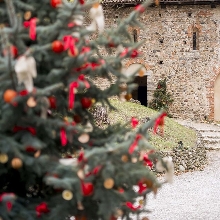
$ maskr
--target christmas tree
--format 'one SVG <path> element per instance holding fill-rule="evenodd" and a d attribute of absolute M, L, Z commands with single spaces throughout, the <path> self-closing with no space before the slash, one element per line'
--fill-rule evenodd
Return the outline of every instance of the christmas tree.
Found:
<path fill-rule="evenodd" d="M 101 5 L 96 1 L 77 0 L 69 2 L 65 0 L 5 0 L 0 2 L 1 7 L 0 12 L 1 25 L 0 34 L 0 92 L 2 97 L 0 104 L 0 219 L 7 220 L 16 220 L 51 219 L 62 220 L 67 219 L 110 220 L 119 217 L 128 218 L 129 214 L 144 212 L 145 208 L 146 195 L 151 192 L 155 193 L 162 183 L 158 181 L 151 169 L 153 167 L 167 175 L 165 181 L 170 181 L 173 168 L 170 158 L 159 158 L 148 140 L 148 128 L 152 127 L 156 128 L 161 125 L 166 113 L 162 112 L 155 118 L 143 125 L 138 127 L 138 120 L 134 118 L 127 124 L 108 125 L 104 130 L 97 126 L 89 109 L 98 103 L 112 107 L 108 97 L 124 94 L 128 98 L 135 86 L 133 82 L 135 74 L 127 76 L 121 73 L 122 61 L 126 58 L 133 58 L 139 55 L 138 48 L 141 43 L 133 43 L 127 30 L 129 25 L 139 25 L 138 16 L 145 11 L 150 1 L 135 7 L 133 13 L 116 27 L 104 32 L 104 19 Z M 102 91 L 91 81 L 96 76 L 109 78 L 109 72 L 117 79 L 109 88 Z M 110 47 L 116 49 L 116 55 L 102 56 L 99 48 L 105 49 Z M 84 26 L 84 14 L 89 11 L 91 23 Z M 91 34 L 99 32 L 100 36 L 90 41 Z M 136 198 L 141 198 L 141 203 L 135 206 Z"/>
<path fill-rule="evenodd" d="M 168 93 L 167 90 L 166 78 L 164 79 L 159 81 L 157 85 L 155 92 L 154 90 L 153 98 L 149 104 L 149 107 L 158 111 L 161 111 L 159 110 L 164 109 L 167 113 L 169 110 L 169 108 L 171 104 L 172 104 L 174 100 L 173 101 L 172 95 L 169 91 Z M 169 116 L 172 116 L 169 114 L 168 112 Z"/>

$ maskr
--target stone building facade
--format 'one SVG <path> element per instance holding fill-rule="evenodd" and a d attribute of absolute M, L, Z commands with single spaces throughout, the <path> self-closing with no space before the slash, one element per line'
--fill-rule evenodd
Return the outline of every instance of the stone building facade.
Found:
<path fill-rule="evenodd" d="M 146 40 L 140 50 L 143 54 L 142 58 L 127 60 L 125 65 L 127 69 L 131 69 L 132 65 L 137 64 L 143 65 L 146 71 L 147 99 L 149 102 L 158 81 L 166 76 L 168 90 L 174 96 L 174 102 L 170 109 L 171 113 L 174 117 L 196 120 L 203 120 L 206 118 L 210 120 L 216 120 L 220 121 L 220 76 L 220 38 L 220 4 L 209 4 L 197 4 L 193 1 L 187 0 L 189 4 L 171 4 L 162 4 L 157 7 L 149 7 L 147 11 L 141 14 L 140 21 L 145 25 L 145 29 L 131 28 L 131 34 L 136 34 L 137 41 Z M 126 16 L 134 9 L 132 6 L 126 5 L 116 8 L 109 9 L 109 5 L 104 5 L 105 19 L 108 26 L 112 26 L 117 25 L 117 20 Z M 165 3 L 169 0 L 164 0 Z M 189 3 L 194 2 L 194 4 Z"/>

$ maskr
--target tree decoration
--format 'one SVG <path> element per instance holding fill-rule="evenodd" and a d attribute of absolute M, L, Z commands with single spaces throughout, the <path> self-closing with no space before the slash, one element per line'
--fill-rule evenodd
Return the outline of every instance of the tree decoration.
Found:
<path fill-rule="evenodd" d="M 52 109 L 56 109 L 57 105 L 56 102 L 56 98 L 54 96 L 50 96 L 48 99 L 50 104 L 50 108 Z"/>
<path fill-rule="evenodd" d="M 76 123 L 80 123 L 82 120 L 80 116 L 79 115 L 75 115 L 74 114 L 73 119 Z"/>
<path fill-rule="evenodd" d="M 31 108 L 35 107 L 37 104 L 37 103 L 34 98 L 35 97 L 30 97 L 27 101 L 27 106 Z"/>
<path fill-rule="evenodd" d="M 135 5 L 135 10 L 139 12 L 139 13 L 143 13 L 145 11 L 145 7 L 144 9 L 143 5 L 137 5 L 136 7 Z"/>
<path fill-rule="evenodd" d="M 31 11 L 26 11 L 24 14 L 24 18 L 25 20 L 29 20 L 30 19 L 32 15 Z"/>
<path fill-rule="evenodd" d="M 6 154 L 0 153 L 0 163 L 4 164 L 8 162 L 8 155 Z"/>
<path fill-rule="evenodd" d="M 132 94 L 126 94 L 125 97 L 125 98 L 128 102 L 132 97 Z"/>
<path fill-rule="evenodd" d="M 18 169 L 22 167 L 23 165 L 23 163 L 21 159 L 19 158 L 13 158 L 11 162 L 11 164 L 14 169 Z"/>
<path fill-rule="evenodd" d="M 92 31 L 96 31 L 96 30 L 98 26 L 99 33 L 102 33 L 104 30 L 105 23 L 104 20 L 104 16 L 102 7 L 99 3 L 95 3 L 91 9 L 90 10 L 90 18 L 92 19 L 92 23 L 87 27 L 87 30 Z"/>
<path fill-rule="evenodd" d="M 37 217 L 41 217 L 43 213 L 44 214 L 45 214 L 51 211 L 49 209 L 47 203 L 43 202 L 41 203 L 37 206 L 36 205 L 36 209 L 35 207 Z"/>
<path fill-rule="evenodd" d="M 84 196 L 91 196 L 93 194 L 94 190 L 94 185 L 93 184 L 89 182 L 85 182 L 81 181 L 81 185 L 82 193 Z"/>
<path fill-rule="evenodd" d="M 69 190 L 64 190 L 62 193 L 62 195 L 63 199 L 68 201 L 72 199 L 73 197 L 73 193 Z"/>
<path fill-rule="evenodd" d="M 3 97 L 4 101 L 7 103 L 11 103 L 13 99 L 17 96 L 17 92 L 11 89 L 9 89 L 5 91 Z"/>
<path fill-rule="evenodd" d="M 112 189 L 114 185 L 114 180 L 111 178 L 109 178 L 105 180 L 104 183 L 104 187 L 107 189 Z"/>
<path fill-rule="evenodd" d="M 157 127 L 158 129 L 159 125 L 162 129 L 162 135 L 163 133 L 163 129 L 164 123 L 165 125 L 164 119 L 167 115 L 167 113 L 165 112 L 161 114 L 156 120 L 154 125 L 154 129 L 153 130 L 156 135 L 157 131 Z"/>
<path fill-rule="evenodd" d="M 141 208 L 141 206 L 140 205 L 136 206 L 134 205 L 130 202 L 126 202 L 126 206 L 133 211 L 135 211 Z"/>
<path fill-rule="evenodd" d="M 92 104 L 92 102 L 91 98 L 83 97 L 81 100 L 82 107 L 88 109 L 86 108 L 90 108 Z"/>
<path fill-rule="evenodd" d="M 25 21 L 23 24 L 23 25 L 25 28 L 29 28 L 29 36 L 31 40 L 36 40 L 36 28 L 37 18 L 33 18 L 31 19 L 29 20 L 31 21 Z"/>
<path fill-rule="evenodd" d="M 136 128 L 139 123 L 138 119 L 134 117 L 133 118 L 132 116 L 131 121 L 132 128 Z"/>
<path fill-rule="evenodd" d="M 69 50 L 69 55 L 74 56 L 76 56 L 78 54 L 78 50 L 75 44 L 79 41 L 78 38 L 74 38 L 74 37 L 70 35 L 67 35 L 63 37 L 64 46 L 64 50 Z"/>
<path fill-rule="evenodd" d="M 33 78 L 37 77 L 36 64 L 35 59 L 32 57 L 21 56 L 17 61 L 15 65 L 15 70 L 18 80 L 18 82 L 19 84 L 24 83 L 25 86 L 28 92 L 32 92 L 34 87 L 33 86 Z"/>
<path fill-rule="evenodd" d="M 60 130 L 60 134 L 61 144 L 62 146 L 66 146 L 68 141 L 67 142 L 67 137 L 65 128 L 61 128 Z"/>
<path fill-rule="evenodd" d="M 62 5 L 62 0 L 50 0 L 50 3 L 53 8 L 57 8 L 61 3 Z"/>
<path fill-rule="evenodd" d="M 60 53 L 64 51 L 64 46 L 62 42 L 63 41 L 55 40 L 57 41 L 53 41 L 51 47 L 52 45 L 52 48 L 53 52 L 58 53 Z"/>
<path fill-rule="evenodd" d="M 129 154 L 132 154 L 136 148 L 138 144 L 139 140 L 143 137 L 139 134 L 137 134 L 134 141 L 129 148 L 129 152 L 128 150 Z"/>
<path fill-rule="evenodd" d="M 145 154 L 143 158 L 143 159 L 145 163 L 145 165 L 149 166 L 152 170 L 153 164 L 153 162 L 149 159 L 148 154 Z"/>
<path fill-rule="evenodd" d="M 81 134 L 78 138 L 79 142 L 83 143 L 87 143 L 89 141 L 90 137 L 87 133 L 85 133 Z"/>

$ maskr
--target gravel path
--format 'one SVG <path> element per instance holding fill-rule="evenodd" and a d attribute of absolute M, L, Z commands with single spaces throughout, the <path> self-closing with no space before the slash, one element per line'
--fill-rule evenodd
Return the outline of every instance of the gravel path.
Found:
<path fill-rule="evenodd" d="M 208 152 L 209 164 L 203 171 L 196 171 L 192 173 L 185 173 L 179 176 L 175 176 L 173 184 L 165 184 L 159 191 L 155 199 L 153 195 L 149 195 L 147 208 L 153 212 L 146 215 L 151 220 L 220 220 L 220 151 L 212 151 Z M 138 220 L 140 220 L 145 216 L 140 216 Z"/>

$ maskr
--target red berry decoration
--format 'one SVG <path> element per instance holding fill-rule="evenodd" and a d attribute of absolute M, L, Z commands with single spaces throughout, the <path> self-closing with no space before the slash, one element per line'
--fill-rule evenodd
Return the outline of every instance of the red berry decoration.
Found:
<path fill-rule="evenodd" d="M 82 192 L 84 196 L 89 196 L 93 194 L 94 190 L 94 185 L 93 184 L 88 182 L 86 183 L 85 184 L 82 180 L 81 182 L 81 186 Z"/>
<path fill-rule="evenodd" d="M 58 53 L 60 53 L 64 51 L 64 46 L 62 42 L 58 40 L 54 41 L 53 40 L 51 47 L 52 45 L 52 48 L 53 52 Z"/>
<path fill-rule="evenodd" d="M 90 108 L 92 104 L 92 99 L 90 98 L 85 97 L 81 99 L 81 103 L 83 108 Z"/>
<path fill-rule="evenodd" d="M 81 117 L 79 115 L 75 115 L 74 114 L 73 119 L 75 123 L 80 123 L 81 121 Z"/>
<path fill-rule="evenodd" d="M 62 0 L 50 0 L 50 3 L 53 8 L 58 8 L 56 7 L 62 3 Z"/>
<path fill-rule="evenodd" d="M 53 96 L 52 96 L 48 98 L 50 105 L 51 110 L 52 109 L 56 109 L 56 98 Z"/>

